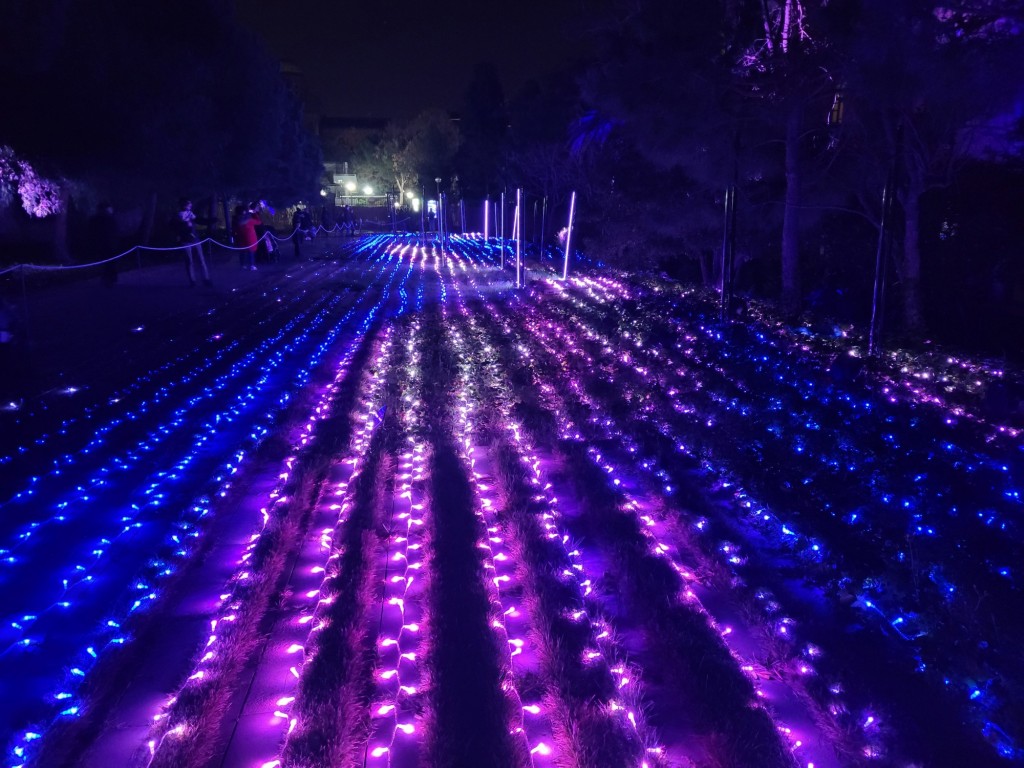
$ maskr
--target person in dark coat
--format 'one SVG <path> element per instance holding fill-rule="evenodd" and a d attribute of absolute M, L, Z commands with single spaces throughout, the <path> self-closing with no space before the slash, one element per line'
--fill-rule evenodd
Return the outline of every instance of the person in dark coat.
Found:
<path fill-rule="evenodd" d="M 301 244 L 307 237 L 311 228 L 311 224 L 308 212 L 301 207 L 297 207 L 293 215 L 292 222 L 292 238 L 296 260 L 301 258 Z"/>
<path fill-rule="evenodd" d="M 192 209 L 192 201 L 182 198 L 175 220 L 179 244 L 184 247 L 187 274 L 192 287 L 196 284 L 195 266 L 196 260 L 201 269 L 205 285 L 211 285 L 208 269 L 195 228 L 196 216 Z"/>

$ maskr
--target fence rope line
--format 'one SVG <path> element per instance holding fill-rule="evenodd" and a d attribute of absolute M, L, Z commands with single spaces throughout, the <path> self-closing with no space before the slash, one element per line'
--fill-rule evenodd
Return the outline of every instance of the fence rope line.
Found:
<path fill-rule="evenodd" d="M 235 246 L 224 243 L 209 237 L 191 243 L 174 246 L 163 247 L 142 245 L 136 245 L 121 253 L 111 257 L 97 261 L 79 264 L 60 265 L 16 264 L 0 269 L 0 276 L 18 270 L 47 272 L 84 269 L 103 265 L 121 259 L 138 251 L 167 252 L 177 251 L 204 245 L 210 243 L 229 251 L 237 252 L 249 250 L 251 246 Z M 289 242 L 300 230 L 293 230 L 290 234 L 282 237 L 268 231 L 261 235 L 257 242 L 274 240 L 275 244 Z M 320 233 L 329 234 L 340 230 L 340 226 L 336 224 L 329 229 L 319 225 L 313 228 L 314 236 Z M 306 233 L 311 230 L 301 230 Z"/>

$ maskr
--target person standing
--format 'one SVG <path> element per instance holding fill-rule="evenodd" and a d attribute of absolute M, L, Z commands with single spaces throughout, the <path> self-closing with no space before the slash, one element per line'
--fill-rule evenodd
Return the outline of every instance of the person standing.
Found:
<path fill-rule="evenodd" d="M 192 209 L 192 201 L 182 198 L 176 220 L 179 244 L 184 248 L 186 260 L 186 270 L 191 286 L 196 284 L 195 264 L 197 260 L 202 272 L 204 284 L 208 286 L 212 285 L 204 255 L 195 230 L 195 224 L 196 216 Z"/>
<path fill-rule="evenodd" d="M 258 245 L 258 239 L 256 228 L 261 222 L 252 206 L 239 206 L 236 210 L 235 242 L 237 246 L 243 249 L 239 254 L 242 261 L 242 268 L 256 271 L 255 256 Z"/>
<path fill-rule="evenodd" d="M 305 209 L 298 207 L 293 214 L 292 225 L 292 238 L 296 260 L 301 258 L 301 244 L 307 237 L 311 226 L 308 214 Z"/>

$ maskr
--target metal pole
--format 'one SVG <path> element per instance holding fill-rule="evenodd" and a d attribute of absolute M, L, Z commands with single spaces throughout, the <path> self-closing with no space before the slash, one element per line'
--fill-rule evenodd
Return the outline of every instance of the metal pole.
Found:
<path fill-rule="evenodd" d="M 489 213 L 490 203 L 489 198 L 485 198 L 484 204 L 483 227 L 483 235 L 484 243 L 486 244 L 488 240 L 488 235 L 489 231 L 488 227 L 489 223 Z"/>
<path fill-rule="evenodd" d="M 503 270 L 505 266 L 505 246 L 504 242 L 505 222 L 505 194 L 503 190 L 500 196 L 500 226 L 499 237 L 500 259 L 500 268 Z"/>
<path fill-rule="evenodd" d="M 721 309 L 721 321 L 725 323 L 729 322 L 732 286 L 732 269 L 734 257 L 735 201 L 736 187 L 730 184 L 725 193 L 721 283 L 720 289 Z"/>
<path fill-rule="evenodd" d="M 870 357 L 877 354 L 879 338 L 881 333 L 884 308 L 885 276 L 885 267 L 888 256 L 889 231 L 890 226 L 889 213 L 891 208 L 892 192 L 891 186 L 888 182 L 883 190 L 882 209 L 878 244 L 876 251 L 875 277 L 873 291 L 872 311 L 870 324 L 868 353 Z"/>
<path fill-rule="evenodd" d="M 460 207 L 461 229 L 461 233 L 465 236 L 466 230 L 465 199 L 460 199 L 459 203 Z"/>
<path fill-rule="evenodd" d="M 445 233 L 446 225 L 445 221 L 446 213 L 445 209 L 446 205 L 446 201 L 443 194 L 439 194 L 438 203 L 438 237 L 441 250 L 442 262 L 444 258 L 445 240 Z"/>
<path fill-rule="evenodd" d="M 903 147 L 903 127 L 901 122 L 897 127 L 896 136 L 896 145 L 892 164 L 883 192 L 881 217 L 878 246 L 876 252 L 876 264 L 871 321 L 869 333 L 868 356 L 874 356 L 878 354 L 884 316 L 887 269 L 892 246 L 892 224 L 897 178 L 897 170 Z"/>
<path fill-rule="evenodd" d="M 539 241 L 540 241 L 540 256 L 543 260 L 543 255 L 546 220 L 546 214 L 548 199 L 546 195 L 545 195 L 542 202 L 541 225 Z"/>
<path fill-rule="evenodd" d="M 573 190 L 571 198 L 566 240 L 563 273 L 562 279 L 565 280 L 568 276 L 571 248 L 571 240 L 575 213 L 576 197 L 576 192 Z"/>
<path fill-rule="evenodd" d="M 535 199 L 533 207 L 532 228 L 532 235 L 531 240 L 533 245 L 536 246 L 537 240 L 537 218 L 539 201 Z"/>
<path fill-rule="evenodd" d="M 521 188 L 517 188 L 516 193 L 516 211 L 515 215 L 516 243 L 516 288 L 523 288 L 522 273 L 522 228 L 521 205 Z"/>

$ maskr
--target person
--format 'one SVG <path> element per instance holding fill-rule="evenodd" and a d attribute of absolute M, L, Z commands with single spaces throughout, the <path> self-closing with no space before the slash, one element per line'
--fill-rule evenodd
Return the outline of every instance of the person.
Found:
<path fill-rule="evenodd" d="M 256 271 L 255 256 L 258 245 L 258 239 L 256 228 L 261 222 L 254 209 L 254 204 L 247 206 L 237 206 L 236 211 L 235 240 L 236 246 L 241 248 L 240 257 L 242 264 L 242 268 Z"/>
<path fill-rule="evenodd" d="M 117 226 L 112 205 L 107 200 L 99 203 L 96 213 L 91 217 L 88 223 L 88 250 L 93 261 L 102 263 L 102 277 L 105 285 L 112 286 L 118 282 L 118 268 L 116 256 L 118 248 L 117 235 Z"/>
<path fill-rule="evenodd" d="M 186 270 L 191 287 L 196 285 L 195 264 L 197 260 L 202 272 L 204 284 L 208 286 L 212 285 L 204 255 L 195 230 L 195 224 L 196 216 L 192 209 L 192 201 L 182 197 L 176 219 L 176 224 L 179 244 L 183 246 L 186 260 Z"/>
<path fill-rule="evenodd" d="M 307 211 L 301 207 L 297 207 L 293 215 L 292 224 L 292 238 L 295 255 L 297 259 L 301 258 L 301 242 L 306 239 L 311 225 Z"/>

